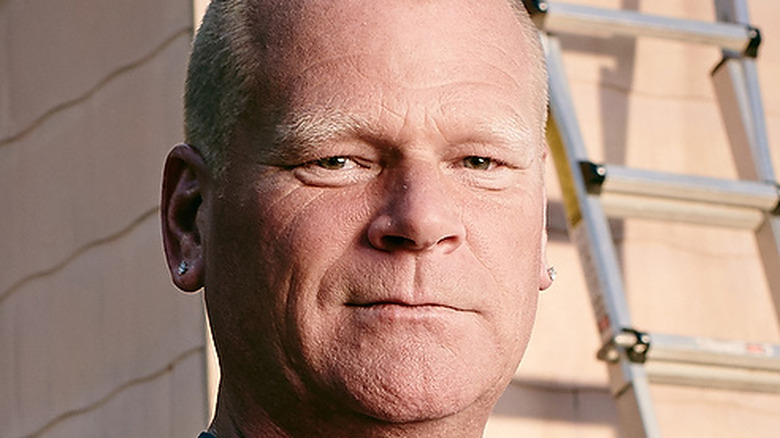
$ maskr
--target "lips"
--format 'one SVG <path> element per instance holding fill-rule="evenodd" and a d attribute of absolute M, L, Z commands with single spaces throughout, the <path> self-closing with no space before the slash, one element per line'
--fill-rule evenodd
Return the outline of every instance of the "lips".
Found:
<path fill-rule="evenodd" d="M 434 284 L 407 286 L 399 284 L 385 285 L 380 283 L 373 285 L 360 284 L 356 281 L 340 287 L 336 286 L 335 291 L 346 290 L 346 294 L 342 296 L 342 304 L 350 308 L 362 309 L 396 308 L 409 311 L 415 310 L 419 311 L 432 310 L 465 311 L 474 311 L 476 302 L 473 295 L 469 291 L 450 284 Z M 341 295 L 337 291 L 335 296 Z"/>
<path fill-rule="evenodd" d="M 329 296 L 337 299 L 343 305 L 354 310 L 366 309 L 395 308 L 401 311 L 416 311 L 420 312 L 438 310 L 443 311 L 476 312 L 481 307 L 484 297 L 479 291 L 478 284 L 485 281 L 478 275 L 471 277 L 476 281 L 466 281 L 458 274 L 461 270 L 437 261 L 434 253 L 426 257 L 400 257 L 374 259 L 375 255 L 368 255 L 362 259 L 360 263 L 352 264 L 338 277 L 330 277 L 323 285 L 323 290 Z"/>
<path fill-rule="evenodd" d="M 444 327 L 440 324 L 449 324 L 460 319 L 459 315 L 463 315 L 467 313 L 448 305 L 434 304 L 429 303 L 411 304 L 395 301 L 376 301 L 371 303 L 359 304 L 346 304 L 357 323 L 365 328 L 372 327 L 376 329 L 395 327 L 416 327 L 421 324 L 429 330 L 433 327 Z"/>
<path fill-rule="evenodd" d="M 363 303 L 353 303 L 349 302 L 345 304 L 349 307 L 368 308 L 387 308 L 394 307 L 405 308 L 411 310 L 418 310 L 423 311 L 428 309 L 432 310 L 439 309 L 444 310 L 463 311 L 466 309 L 461 309 L 453 306 L 439 303 L 422 302 L 420 303 L 409 303 L 397 300 L 381 300 L 379 301 L 375 301 Z"/>

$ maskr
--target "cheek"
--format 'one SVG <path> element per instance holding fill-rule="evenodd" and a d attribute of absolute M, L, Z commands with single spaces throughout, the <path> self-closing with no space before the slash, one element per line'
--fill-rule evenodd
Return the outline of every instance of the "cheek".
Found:
<path fill-rule="evenodd" d="M 323 304 L 323 297 L 319 296 L 325 277 L 340 265 L 353 248 L 360 245 L 368 215 L 367 210 L 359 194 L 349 190 L 333 191 L 303 187 L 288 192 L 276 198 L 272 208 L 265 208 L 260 226 L 263 230 L 264 264 L 273 268 L 274 288 L 281 292 L 277 298 L 284 301 L 277 310 L 285 314 L 289 330 L 299 330 L 299 326 L 310 323 L 305 315 Z"/>
<path fill-rule="evenodd" d="M 242 194 L 234 192 L 219 200 L 213 211 L 214 221 L 209 233 L 208 257 L 210 265 L 207 274 L 207 298 L 213 321 L 219 335 L 241 333 L 240 337 L 219 339 L 221 360 L 227 361 L 227 367 L 268 366 L 267 373 L 287 372 L 295 367 L 294 362 L 301 360 L 303 338 L 321 336 L 332 327 L 324 327 L 324 319 L 315 311 L 318 307 L 318 292 L 323 277 L 350 245 L 359 237 L 360 223 L 364 218 L 361 207 L 355 205 L 358 195 L 327 197 L 316 191 L 287 184 L 272 184 L 274 179 L 269 179 Z M 234 183 L 233 187 L 252 187 Z"/>
<path fill-rule="evenodd" d="M 467 243 L 475 255 L 485 267 L 492 271 L 501 284 L 514 285 L 514 289 L 532 284 L 535 289 L 538 285 L 538 272 L 541 261 L 544 220 L 544 199 L 542 191 L 534 192 L 525 190 L 509 201 L 503 199 L 501 203 L 488 200 L 475 202 L 465 209 L 464 220 L 467 230 Z"/>
<path fill-rule="evenodd" d="M 484 202 L 474 205 L 468 210 L 471 214 L 464 217 L 467 228 L 467 246 L 497 286 L 493 292 L 484 297 L 487 311 L 494 322 L 497 337 L 507 342 L 503 345 L 516 345 L 524 349 L 535 318 L 538 294 L 540 265 L 542 261 L 543 211 L 543 194 L 525 191 L 511 203 L 494 203 Z"/>
<path fill-rule="evenodd" d="M 226 240 L 234 244 L 226 252 L 243 255 L 248 263 L 263 263 L 263 270 L 275 277 L 292 277 L 296 269 L 304 266 L 306 271 L 315 272 L 338 255 L 339 250 L 355 239 L 355 222 L 361 220 L 363 216 L 354 193 L 330 193 L 326 190 L 302 186 L 290 173 L 279 172 L 268 175 L 255 175 L 253 183 L 245 183 L 243 187 L 250 187 L 254 184 L 253 190 L 247 190 L 239 200 L 238 195 L 224 210 L 221 234 L 230 233 Z"/>
<path fill-rule="evenodd" d="M 274 249 L 279 259 L 287 259 L 291 269 L 295 269 L 298 275 L 313 275 L 322 274 L 350 248 L 359 245 L 368 215 L 363 204 L 354 193 L 325 193 L 307 188 L 303 188 L 289 194 L 274 207 L 279 210 L 266 220 L 266 239 L 271 242 L 268 246 Z"/>

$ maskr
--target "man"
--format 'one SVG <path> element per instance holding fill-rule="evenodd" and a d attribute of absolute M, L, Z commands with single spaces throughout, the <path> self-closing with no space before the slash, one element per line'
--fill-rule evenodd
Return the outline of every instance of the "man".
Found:
<path fill-rule="evenodd" d="M 480 437 L 491 410 L 511 378 L 527 345 L 535 314 L 538 293 L 552 282 L 544 261 L 545 232 L 544 143 L 546 80 L 540 48 L 528 16 L 504 0 L 228 0 L 212 2 L 194 44 L 185 99 L 187 144 L 174 147 L 166 162 L 162 209 L 165 248 L 174 283 L 186 292 L 205 288 L 205 300 L 222 372 L 216 415 L 208 431 L 216 437 Z"/>

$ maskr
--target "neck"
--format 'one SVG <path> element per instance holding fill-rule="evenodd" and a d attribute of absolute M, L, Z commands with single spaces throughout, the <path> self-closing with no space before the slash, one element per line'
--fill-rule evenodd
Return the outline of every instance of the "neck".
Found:
<path fill-rule="evenodd" d="M 474 415 L 473 408 L 448 417 L 405 423 L 388 422 L 357 413 L 332 410 L 325 412 L 317 407 L 295 406 L 282 407 L 276 406 L 276 415 L 270 414 L 268 410 L 259 405 L 248 405 L 231 396 L 224 387 L 220 389 L 216 413 L 209 430 L 219 438 L 304 438 L 325 436 L 334 438 L 363 437 L 369 438 L 420 437 L 475 438 L 481 437 L 489 414 L 489 409 L 479 409 L 479 415 Z"/>

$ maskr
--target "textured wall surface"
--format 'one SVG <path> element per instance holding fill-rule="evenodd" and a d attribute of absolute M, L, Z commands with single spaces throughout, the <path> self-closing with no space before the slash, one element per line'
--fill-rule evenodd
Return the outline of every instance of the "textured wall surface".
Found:
<path fill-rule="evenodd" d="M 708 72 L 721 60 L 719 51 L 710 47 L 648 39 L 586 38 L 561 35 L 565 63 L 583 135 L 592 160 L 663 171 L 735 178 L 736 173 Z M 638 329 L 654 332 L 780 343 L 780 329 L 751 232 L 636 220 L 613 221 L 633 321 Z M 567 235 L 557 180 L 552 167 L 550 171 L 550 245 L 548 257 L 561 273 L 555 285 L 541 297 L 536 329 L 527 355 L 515 381 L 497 407 L 485 436 L 586 437 L 619 437 L 617 412 L 609 397 L 605 366 L 594 358 L 599 341 L 579 259 Z M 653 396 L 662 433 L 666 437 L 710 436 L 715 437 L 753 436 L 772 437 L 780 427 L 780 396 L 653 385 Z M 761 29 L 764 39 L 757 61 L 775 170 L 780 166 L 780 72 L 780 30 L 775 19 L 780 15 L 780 4 L 771 0 L 747 0 L 752 23 Z M 637 10 L 653 14 L 710 21 L 714 19 L 713 1 L 566 0 L 570 3 Z"/>
<path fill-rule="evenodd" d="M 205 0 L 188 1 L 0 0 L 0 389 L 0 437 L 194 437 L 207 422 L 216 373 L 209 367 L 200 297 L 180 294 L 173 287 L 164 268 L 157 217 L 161 167 L 166 151 L 181 138 L 181 93 L 193 18 L 203 10 Z M 736 175 L 707 73 L 721 59 L 717 50 L 679 43 L 615 38 L 579 38 L 563 35 L 562 40 L 567 69 L 585 139 L 595 160 L 661 170 L 730 177 Z M 751 235 L 746 232 L 628 220 L 613 222 L 636 328 L 652 331 L 780 343 L 780 331 Z M 550 241 L 548 258 L 561 272 L 555 286 L 541 297 L 536 329 L 526 359 L 488 424 L 486 437 L 617 437 L 618 418 L 608 391 L 605 367 L 594 358 L 599 343 L 579 260 L 566 232 L 556 177 L 550 165 Z M 656 386 L 653 392 L 664 437 L 771 437 L 780 429 L 780 396 Z M 775 168 L 780 168 L 780 81 L 780 27 L 775 23 L 780 4 L 772 0 L 749 0 L 751 18 L 764 34 L 758 65 Z M 671 16 L 711 20 L 714 14 L 711 0 L 567 0 L 574 3 L 627 8 Z"/>
<path fill-rule="evenodd" d="M 204 326 L 199 296 L 184 296 L 173 289 L 164 267 L 159 234 L 158 206 L 161 168 L 166 151 L 181 138 L 181 98 L 186 58 L 192 31 L 192 4 L 187 2 L 75 0 L 61 3 L 41 0 L 5 0 L 0 2 L 0 232 L 0 437 L 125 437 L 132 436 L 193 437 L 206 421 Z"/>

